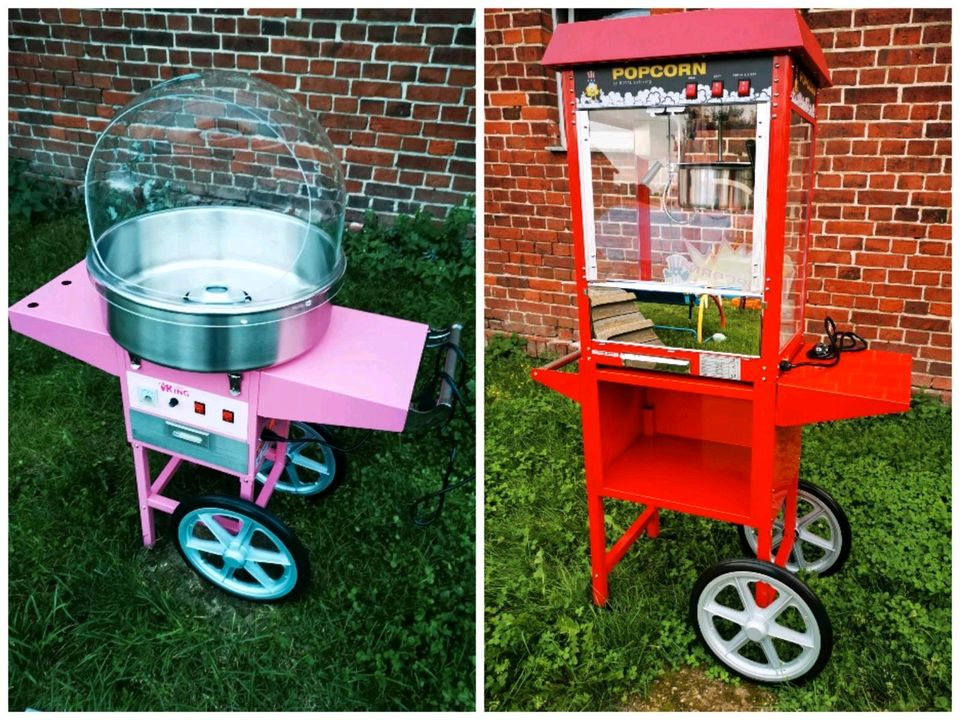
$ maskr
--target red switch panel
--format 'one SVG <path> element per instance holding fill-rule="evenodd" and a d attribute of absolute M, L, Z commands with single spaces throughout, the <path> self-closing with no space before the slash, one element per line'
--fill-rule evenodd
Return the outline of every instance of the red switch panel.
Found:
<path fill-rule="evenodd" d="M 685 87 L 685 95 L 686 99 L 696 99 L 697 97 L 698 88 L 697 83 L 687 83 Z"/>
<path fill-rule="evenodd" d="M 750 79 L 742 79 L 738 81 L 738 96 L 748 96 L 750 93 Z"/>
<path fill-rule="evenodd" d="M 723 81 L 713 81 L 711 87 L 711 93 L 712 97 L 722 97 L 723 93 Z"/>

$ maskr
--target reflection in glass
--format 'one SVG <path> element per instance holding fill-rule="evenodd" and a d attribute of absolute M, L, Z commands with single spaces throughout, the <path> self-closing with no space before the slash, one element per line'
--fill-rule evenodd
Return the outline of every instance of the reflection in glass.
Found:
<path fill-rule="evenodd" d="M 725 106 L 611 109 L 592 110 L 588 115 L 593 197 L 593 235 L 596 267 L 595 279 L 601 281 L 627 280 L 759 293 L 762 258 L 753 249 L 753 201 L 757 114 L 755 104 Z"/>
<path fill-rule="evenodd" d="M 755 104 L 600 109 L 589 111 L 590 189 L 586 234 L 594 338 L 615 342 L 674 347 L 751 356 L 759 355 L 763 258 L 762 241 L 754 238 L 754 200 L 758 113 Z"/>
<path fill-rule="evenodd" d="M 784 240 L 784 255 L 780 334 L 780 347 L 781 351 L 802 330 L 803 308 L 803 278 L 799 274 L 804 266 L 803 257 L 806 247 L 808 215 L 812 169 L 810 165 L 812 156 L 812 125 L 798 114 L 792 113 L 789 155 L 789 165 L 786 183 L 786 206 Z"/>

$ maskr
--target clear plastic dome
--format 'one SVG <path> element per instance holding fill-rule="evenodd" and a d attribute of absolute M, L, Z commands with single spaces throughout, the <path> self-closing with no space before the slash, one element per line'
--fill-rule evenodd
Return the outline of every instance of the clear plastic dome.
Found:
<path fill-rule="evenodd" d="M 115 326 L 153 319 L 193 326 L 259 325 L 281 321 L 324 305 L 338 289 L 346 265 L 341 246 L 345 205 L 344 180 L 335 150 L 316 118 L 288 94 L 267 83 L 240 73 L 216 71 L 180 76 L 143 93 L 118 112 L 97 141 L 88 164 L 84 189 L 91 241 L 86 261 L 92 278 L 111 306 L 111 335 L 126 348 L 166 356 L 140 337 L 154 328 Z M 192 333 L 190 343 L 223 341 L 223 335 L 208 337 Z M 259 341 L 248 333 L 246 343 Z"/>
<path fill-rule="evenodd" d="M 104 273 L 123 283 L 127 290 L 155 300 L 213 304 L 248 303 L 285 303 L 334 282 L 343 271 L 341 242 L 345 196 L 342 173 L 332 145 L 316 119 L 288 94 L 265 82 L 236 72 L 214 72 L 182 76 L 161 84 L 133 100 L 116 115 L 97 142 L 87 168 L 85 194 L 92 246 L 90 251 Z M 145 266 L 144 255 L 154 257 L 157 253 L 177 259 L 176 265 Z M 192 257 L 197 273 L 183 273 L 183 262 Z M 134 234 L 140 247 L 133 253 L 128 246 Z"/>

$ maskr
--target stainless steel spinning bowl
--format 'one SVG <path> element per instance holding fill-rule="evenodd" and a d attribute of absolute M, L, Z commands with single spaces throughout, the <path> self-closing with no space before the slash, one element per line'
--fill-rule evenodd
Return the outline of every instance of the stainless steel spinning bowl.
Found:
<path fill-rule="evenodd" d="M 87 256 L 88 273 L 106 301 L 108 327 L 112 338 L 133 355 L 168 367 L 201 372 L 233 372 L 264 367 L 290 360 L 318 343 L 329 324 L 330 300 L 339 288 L 345 267 L 343 254 L 322 230 L 292 216 L 261 209 L 224 206 L 199 206 L 140 215 L 113 226 L 91 246 Z"/>

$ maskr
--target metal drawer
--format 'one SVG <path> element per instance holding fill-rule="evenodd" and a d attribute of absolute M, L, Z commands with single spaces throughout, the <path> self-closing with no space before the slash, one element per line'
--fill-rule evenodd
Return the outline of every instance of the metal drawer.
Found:
<path fill-rule="evenodd" d="M 235 439 L 167 420 L 131 409 L 130 413 L 132 434 L 135 439 L 163 449 L 213 465 L 241 473 L 248 472 L 248 444 Z"/>

